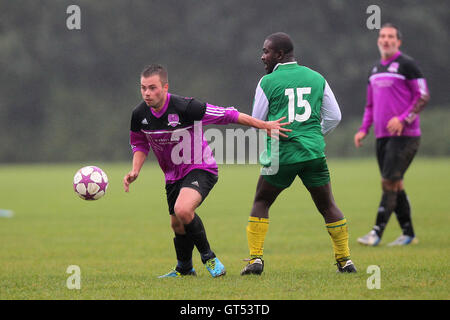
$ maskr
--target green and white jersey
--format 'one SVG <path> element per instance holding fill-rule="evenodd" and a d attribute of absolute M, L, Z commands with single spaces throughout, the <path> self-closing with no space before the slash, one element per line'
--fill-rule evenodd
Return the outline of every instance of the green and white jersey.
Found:
<path fill-rule="evenodd" d="M 291 123 L 284 128 L 292 129 L 292 132 L 287 132 L 288 138 L 279 137 L 279 165 L 296 163 L 324 157 L 324 150 L 325 146 L 324 135 L 332 131 L 337 125 L 341 118 L 340 110 L 334 95 L 323 76 L 307 67 L 298 65 L 296 61 L 276 65 L 273 72 L 262 77 L 257 86 L 253 107 L 252 116 L 262 120 L 272 121 L 286 116 L 285 120 Z M 271 138 L 267 136 L 267 150 L 260 155 L 260 162 L 264 165 L 269 165 L 271 154 Z"/>

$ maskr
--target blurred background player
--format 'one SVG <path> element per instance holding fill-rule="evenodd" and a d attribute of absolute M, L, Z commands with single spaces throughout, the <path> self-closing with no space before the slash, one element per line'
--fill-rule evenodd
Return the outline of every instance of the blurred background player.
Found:
<path fill-rule="evenodd" d="M 279 138 L 279 164 L 278 173 L 271 175 L 261 175 L 258 181 L 253 205 L 246 230 L 250 256 L 248 263 L 241 272 L 241 275 L 262 273 L 264 268 L 263 253 L 264 240 L 269 226 L 269 209 L 280 193 L 291 185 L 297 175 L 308 190 L 318 210 L 324 218 L 327 230 L 331 237 L 338 272 L 356 272 L 356 268 L 350 258 L 347 222 L 334 200 L 331 188 L 330 178 L 324 151 L 324 135 L 332 131 L 340 122 L 341 114 L 338 104 L 331 89 L 325 79 L 318 73 L 304 66 L 300 66 L 295 60 L 293 42 L 286 33 L 275 33 L 266 38 L 263 47 L 262 59 L 267 75 L 263 76 L 257 85 L 254 102 L 252 116 L 262 120 L 272 120 L 286 115 L 290 124 L 285 128 L 293 129 L 288 138 Z M 262 154 L 260 158 L 262 164 L 267 167 L 272 157 L 270 153 L 271 138 L 268 137 L 266 154 Z"/>
<path fill-rule="evenodd" d="M 402 42 L 400 30 L 390 22 L 382 26 L 379 32 L 378 43 L 381 59 L 372 68 L 367 88 L 367 101 L 361 127 L 354 137 L 354 143 L 357 148 L 362 145 L 361 141 L 365 138 L 373 123 L 376 140 L 376 153 L 382 181 L 382 195 L 374 228 L 366 235 L 357 239 L 363 245 L 375 246 L 379 244 L 392 212 L 395 212 L 403 234 L 388 245 L 406 245 L 412 242 L 416 242 L 411 216 L 410 204 L 403 185 L 403 176 L 411 163 L 418 149 L 421 135 L 419 114 L 423 109 L 429 100 L 429 94 L 426 82 L 416 63 L 408 56 L 402 53 L 399 49 Z"/>
<path fill-rule="evenodd" d="M 214 278 L 226 274 L 225 268 L 210 247 L 202 221 L 195 211 L 198 206 L 202 203 L 218 180 L 218 168 L 208 144 L 203 135 L 202 125 L 237 123 L 267 130 L 269 134 L 285 135 L 278 131 L 290 131 L 281 127 L 281 120 L 266 122 L 255 119 L 246 114 L 240 113 L 234 108 L 224 108 L 201 102 L 195 99 L 182 97 L 168 93 L 168 74 L 165 68 L 159 65 L 150 65 L 145 68 L 141 74 L 141 92 L 143 101 L 132 111 L 130 138 L 133 154 L 132 170 L 123 179 L 125 192 L 129 192 L 129 185 L 136 180 L 151 147 L 165 175 L 167 199 L 171 221 L 171 226 L 175 234 L 174 243 L 178 263 L 175 269 L 160 277 L 179 277 L 185 275 L 196 275 L 192 262 L 192 253 L 194 246 L 199 250 L 202 261 L 210 273 Z M 182 152 L 183 162 L 173 156 L 178 157 Z"/>

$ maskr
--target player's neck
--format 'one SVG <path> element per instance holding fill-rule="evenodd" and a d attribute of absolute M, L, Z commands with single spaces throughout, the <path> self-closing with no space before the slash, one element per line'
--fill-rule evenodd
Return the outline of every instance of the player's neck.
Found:
<path fill-rule="evenodd" d="M 291 57 L 284 59 L 278 63 L 283 64 L 288 63 L 295 62 L 295 58 L 294 57 Z"/>
<path fill-rule="evenodd" d="M 383 53 L 381 56 L 382 61 L 387 61 L 392 59 L 400 54 L 400 51 L 399 50 L 394 53 L 392 54 Z"/>

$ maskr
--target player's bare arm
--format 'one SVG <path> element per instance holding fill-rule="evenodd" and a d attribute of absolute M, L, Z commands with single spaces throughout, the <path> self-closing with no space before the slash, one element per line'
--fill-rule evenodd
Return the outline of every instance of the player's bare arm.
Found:
<path fill-rule="evenodd" d="M 146 156 L 144 152 L 140 151 L 136 151 L 133 156 L 133 160 L 132 169 L 129 173 L 126 174 L 123 180 L 124 188 L 125 192 L 129 192 L 129 185 L 137 179 L 140 171 L 146 159 Z"/>
<path fill-rule="evenodd" d="M 293 130 L 285 128 L 283 127 L 289 124 L 289 122 L 281 123 L 281 121 L 287 117 L 283 117 L 277 120 L 273 121 L 263 121 L 252 117 L 248 115 L 243 113 L 239 113 L 238 122 L 240 124 L 266 130 L 269 136 L 276 138 L 272 133 L 278 132 L 280 136 L 285 137 L 289 137 L 280 131 L 289 132 Z"/>
<path fill-rule="evenodd" d="M 416 103 L 413 108 L 411 113 L 405 118 L 405 122 L 408 124 L 412 123 L 420 112 L 424 109 L 428 102 L 430 98 L 429 94 L 428 93 L 421 95 L 421 96 Z"/>

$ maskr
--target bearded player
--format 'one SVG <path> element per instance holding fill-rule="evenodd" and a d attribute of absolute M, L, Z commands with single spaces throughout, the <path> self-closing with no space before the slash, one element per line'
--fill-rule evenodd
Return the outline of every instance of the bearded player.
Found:
<path fill-rule="evenodd" d="M 380 242 L 391 215 L 394 211 L 403 233 L 394 241 L 387 245 L 392 246 L 402 246 L 418 242 L 413 227 L 410 203 L 404 187 L 403 178 L 414 158 L 419 148 L 421 134 L 419 113 L 424 109 L 430 98 L 426 81 L 416 62 L 411 58 L 400 51 L 402 40 L 401 32 L 396 26 L 390 23 L 385 23 L 380 29 L 377 43 L 381 58 L 372 68 L 367 87 L 367 99 L 362 124 L 354 138 L 355 147 L 360 148 L 373 123 L 376 140 L 376 152 L 381 178 L 382 194 L 376 216 L 375 224 L 370 232 L 357 240 L 360 244 L 371 246 L 377 246 Z"/>

